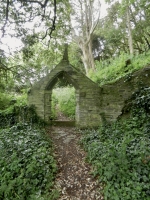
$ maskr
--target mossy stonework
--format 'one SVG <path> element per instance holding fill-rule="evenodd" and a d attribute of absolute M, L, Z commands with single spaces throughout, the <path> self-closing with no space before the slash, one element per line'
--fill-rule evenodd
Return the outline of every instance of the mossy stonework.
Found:
<path fill-rule="evenodd" d="M 63 60 L 45 77 L 43 78 L 32 87 L 28 95 L 28 104 L 30 105 L 34 105 L 36 109 L 37 114 L 43 119 L 47 122 L 49 122 L 51 117 L 51 100 L 52 90 L 55 85 L 57 82 L 58 78 L 65 78 L 69 83 L 73 85 L 75 89 L 76 103 L 76 112 L 75 116 L 76 126 L 80 128 L 93 127 L 98 127 L 100 123 L 101 125 L 100 108 L 100 89 L 96 83 L 95 83 L 87 77 L 81 72 L 77 69 L 70 65 L 68 59 L 64 56 Z"/>
<path fill-rule="evenodd" d="M 146 87 L 150 87 L 150 65 L 147 66 L 139 70 L 134 72 L 131 74 L 129 74 L 115 82 L 115 83 L 104 85 L 101 88 L 100 101 L 101 103 L 100 108 L 100 112 L 102 119 L 108 122 L 112 122 L 117 120 L 116 119 L 120 116 L 121 117 L 123 109 L 126 105 L 127 100 L 132 96 L 132 94 L 142 88 Z"/>
<path fill-rule="evenodd" d="M 102 85 L 104 86 L 100 87 L 95 83 L 87 77 L 80 71 L 71 65 L 68 60 L 68 55 L 66 50 L 64 56 L 62 60 L 47 76 L 43 78 L 32 87 L 28 95 L 28 104 L 35 106 L 37 114 L 43 119 L 47 122 L 50 122 L 51 116 L 52 115 L 51 108 L 51 97 L 53 88 L 59 79 L 64 78 L 71 84 L 75 87 L 76 103 L 76 111 L 75 118 L 76 126 L 80 128 L 87 128 L 98 127 L 103 121 L 111 122 L 115 121 L 121 114 L 126 102 L 131 96 L 133 93 L 142 87 L 150 86 L 150 65 L 125 77 L 120 79 L 112 84 Z"/>

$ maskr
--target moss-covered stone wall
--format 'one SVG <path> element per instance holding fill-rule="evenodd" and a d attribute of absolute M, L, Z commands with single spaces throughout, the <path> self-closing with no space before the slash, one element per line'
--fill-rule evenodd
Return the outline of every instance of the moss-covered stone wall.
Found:
<path fill-rule="evenodd" d="M 150 87 L 150 66 L 146 66 L 145 68 L 139 70 L 120 79 L 114 83 L 108 84 L 101 87 L 100 102 L 100 114 L 103 120 L 105 120 L 109 122 L 115 121 L 121 114 L 122 116 L 122 111 L 125 106 L 126 102 L 131 96 L 134 92 L 138 91 L 140 88 L 145 87 Z"/>
<path fill-rule="evenodd" d="M 150 65 L 144 68 L 126 76 L 126 77 L 120 79 L 114 83 L 104 85 L 100 87 L 83 74 L 83 73 L 69 64 L 67 52 L 65 52 L 63 60 L 45 77 L 43 78 L 32 87 L 28 95 L 28 104 L 35 106 L 37 114 L 43 119 L 47 122 L 49 122 L 51 117 L 51 100 L 52 91 L 58 79 L 62 77 L 66 79 L 69 83 L 73 85 L 75 89 L 76 99 L 76 114 L 75 116 L 76 126 L 80 128 L 98 127 L 103 121 L 114 122 L 122 113 L 122 111 L 125 106 L 126 102 L 131 96 L 134 92 L 138 90 L 142 87 L 146 87 L 150 86 Z"/>
<path fill-rule="evenodd" d="M 100 108 L 100 87 L 83 74 L 82 72 L 70 65 L 69 61 L 63 59 L 47 76 L 43 78 L 32 87 L 28 95 L 28 104 L 30 105 L 34 105 L 36 109 L 37 114 L 43 119 L 47 122 L 49 122 L 51 117 L 51 97 L 53 88 L 55 85 L 58 79 L 58 77 L 67 79 L 67 81 L 73 85 L 75 89 L 76 99 L 76 114 L 75 116 L 76 126 L 80 128 L 94 127 L 98 127 L 101 123 Z"/>

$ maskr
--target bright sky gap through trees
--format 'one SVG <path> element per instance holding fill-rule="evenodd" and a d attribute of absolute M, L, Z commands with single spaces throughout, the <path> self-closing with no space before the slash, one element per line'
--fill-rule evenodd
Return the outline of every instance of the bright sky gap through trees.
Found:
<path fill-rule="evenodd" d="M 2 32 L 0 30 L 0 39 L 2 43 L 1 48 L 2 49 L 6 52 L 6 56 L 9 56 L 9 53 L 19 49 L 22 48 L 23 44 L 22 44 L 21 40 L 16 37 L 11 37 L 7 35 L 6 34 L 3 38 L 2 36 Z M 104 18 L 102 17 L 106 16 L 107 12 L 108 5 L 106 4 L 104 0 L 103 0 L 99 3 L 101 3 L 100 14 L 100 18 Z M 26 25 L 26 27 L 30 29 L 32 31 L 33 24 L 36 22 L 30 23 L 27 22 Z M 36 31 L 38 32 L 42 29 L 40 27 L 36 27 Z M 9 32 L 14 32 L 14 30 L 9 30 Z"/>

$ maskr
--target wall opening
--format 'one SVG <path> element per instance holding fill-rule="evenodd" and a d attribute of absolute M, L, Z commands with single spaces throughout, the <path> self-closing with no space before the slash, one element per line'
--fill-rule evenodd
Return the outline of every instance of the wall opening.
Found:
<path fill-rule="evenodd" d="M 51 89 L 51 97 L 50 101 L 51 103 L 50 110 L 51 108 L 50 114 L 51 112 L 50 121 L 51 123 L 55 125 L 69 126 L 73 126 L 75 125 L 76 115 L 76 90 L 70 81 L 67 80 L 64 74 L 65 73 L 60 73 L 53 81 L 53 86 Z"/>
<path fill-rule="evenodd" d="M 52 112 L 52 108 L 53 104 L 52 97 L 53 90 L 58 87 L 60 87 L 59 84 L 69 85 L 70 87 L 74 87 L 76 111 L 75 109 L 75 126 L 81 128 L 94 127 L 98 127 L 101 122 L 100 111 L 100 95 L 101 89 L 93 82 L 83 74 L 77 69 L 70 65 L 68 61 L 62 60 L 47 76 L 43 78 L 33 86 L 28 97 L 29 106 L 30 105 L 35 105 L 36 111 L 39 117 L 41 117 L 45 122 L 50 123 L 52 122 L 54 117 Z M 67 98 L 67 93 L 66 96 Z"/>
<path fill-rule="evenodd" d="M 64 87 L 54 88 L 52 91 L 52 96 L 51 105 L 52 113 L 54 120 L 67 121 L 75 120 L 75 109 L 76 105 L 75 96 L 75 91 L 74 87 L 68 86 Z"/>

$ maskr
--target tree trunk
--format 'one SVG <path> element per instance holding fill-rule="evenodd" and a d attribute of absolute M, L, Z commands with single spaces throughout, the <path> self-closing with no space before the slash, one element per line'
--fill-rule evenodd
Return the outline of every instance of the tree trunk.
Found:
<path fill-rule="evenodd" d="M 80 42 L 79 46 L 82 52 L 82 56 L 81 59 L 82 57 L 82 62 L 83 62 L 86 74 L 87 76 L 89 72 L 92 68 L 93 72 L 95 69 L 94 63 L 94 59 L 92 51 L 92 47 L 91 42 L 92 44 L 91 40 L 88 44 L 84 44 L 86 43 L 80 41 Z"/>
<path fill-rule="evenodd" d="M 92 50 L 92 39 L 93 33 L 97 25 L 98 20 L 99 18 L 99 14 L 97 20 L 94 19 L 94 1 L 88 0 L 79 0 L 76 2 L 78 2 L 80 6 L 78 7 L 80 11 L 79 12 L 81 13 L 78 13 L 78 21 L 80 29 L 79 34 L 79 35 L 75 37 L 75 40 L 80 48 L 82 52 L 82 57 L 81 57 L 83 62 L 86 74 L 87 75 L 88 75 L 90 70 L 94 71 L 95 69 L 94 62 L 94 58 Z"/>
<path fill-rule="evenodd" d="M 133 54 L 134 52 L 133 45 L 132 32 L 130 20 L 130 14 L 129 7 L 127 7 L 127 21 L 128 35 L 128 41 L 130 54 Z"/>
<path fill-rule="evenodd" d="M 88 48 L 89 46 L 89 55 L 91 68 L 94 72 L 95 70 L 94 58 L 93 54 L 92 49 L 92 39 L 89 43 Z"/>

